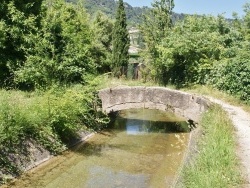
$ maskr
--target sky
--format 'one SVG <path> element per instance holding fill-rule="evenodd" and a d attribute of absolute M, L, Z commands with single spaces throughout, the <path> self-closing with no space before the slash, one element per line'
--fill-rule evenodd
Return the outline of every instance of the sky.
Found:
<path fill-rule="evenodd" d="M 219 14 L 223 14 L 226 18 L 232 18 L 232 13 L 235 12 L 239 14 L 237 15 L 241 17 L 244 15 L 243 6 L 244 4 L 249 3 L 250 3 L 250 0 L 175 0 L 175 8 L 172 10 L 177 13 L 196 14 L 208 14 L 216 16 Z M 123 1 L 128 3 L 132 6 L 151 6 L 152 1 L 154 0 L 125 0 Z"/>

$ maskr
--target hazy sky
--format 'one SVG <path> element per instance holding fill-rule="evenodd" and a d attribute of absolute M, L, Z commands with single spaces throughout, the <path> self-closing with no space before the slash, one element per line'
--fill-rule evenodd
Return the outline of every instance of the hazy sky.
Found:
<path fill-rule="evenodd" d="M 230 18 L 232 17 L 232 12 L 237 12 L 239 16 L 240 16 L 244 15 L 243 6 L 243 5 L 247 3 L 247 2 L 250 3 L 250 0 L 175 0 L 175 5 L 174 12 L 178 13 L 182 13 L 195 14 L 195 13 L 200 14 L 211 14 L 216 16 L 219 14 L 225 13 L 224 16 Z M 124 2 L 126 2 L 133 6 L 150 6 L 153 1 L 154 0 L 124 0 Z"/>

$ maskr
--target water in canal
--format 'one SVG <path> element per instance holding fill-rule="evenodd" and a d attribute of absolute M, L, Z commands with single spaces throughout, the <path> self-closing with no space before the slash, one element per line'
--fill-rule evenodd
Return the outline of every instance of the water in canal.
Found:
<path fill-rule="evenodd" d="M 129 109 L 131 110 L 120 111 L 116 119 L 107 130 L 96 134 L 85 143 L 78 145 L 72 149 L 67 151 L 61 156 L 54 157 L 49 161 L 31 171 L 10 185 L 9 187 L 42 188 L 121 188 L 127 187 L 130 188 L 145 188 L 150 187 L 155 188 L 170 187 L 181 164 L 189 137 L 189 129 L 184 119 L 177 117 L 173 114 L 156 110 L 138 109 Z"/>

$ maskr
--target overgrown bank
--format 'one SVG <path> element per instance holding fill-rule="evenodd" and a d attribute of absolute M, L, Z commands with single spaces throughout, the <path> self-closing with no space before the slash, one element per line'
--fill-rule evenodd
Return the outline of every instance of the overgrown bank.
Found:
<path fill-rule="evenodd" d="M 78 138 L 78 131 L 95 130 L 99 130 L 110 120 L 100 111 L 98 111 L 99 105 L 95 93 L 95 89 L 89 85 L 86 87 L 80 85 L 76 85 L 69 88 L 55 88 L 45 92 L 40 91 L 31 93 L 16 91 L 11 91 L 1 90 L 0 93 L 1 97 L 0 98 L 0 180 L 2 183 L 12 176 L 19 176 L 25 168 L 25 163 L 29 162 L 29 152 L 27 149 L 32 142 L 47 150 L 54 155 L 58 154 L 67 147 L 70 143 Z"/>
<path fill-rule="evenodd" d="M 53 154 L 58 154 L 76 134 L 76 130 L 85 130 L 89 128 L 100 129 L 107 121 L 106 117 L 101 113 L 97 111 L 98 107 L 98 103 L 95 97 L 95 90 L 100 87 L 108 87 L 109 84 L 113 86 L 129 84 L 127 85 L 141 84 L 138 82 L 126 82 L 114 79 L 112 81 L 107 77 L 102 77 L 102 82 L 96 83 L 95 81 L 87 86 L 77 85 L 63 89 L 55 88 L 45 92 L 40 91 L 31 93 L 16 91 L 9 91 L 1 90 L 1 101 L 0 112 L 1 156 L 0 160 L 1 170 L 8 174 L 19 175 L 22 171 L 22 169 L 15 168 L 15 164 L 7 156 L 16 156 L 25 152 L 25 140 L 29 139 L 36 141 Z M 198 155 L 190 165 L 184 171 L 184 182 L 187 187 L 226 187 L 239 185 L 241 181 L 235 150 L 234 130 L 232 125 L 224 111 L 218 107 L 214 107 L 209 112 L 205 114 L 201 123 L 203 130 L 203 135 L 200 142 Z M 10 152 L 12 155 L 5 155 Z"/>
<path fill-rule="evenodd" d="M 218 106 L 213 106 L 209 111 L 205 113 L 200 124 L 202 128 L 202 135 L 198 142 L 198 149 L 195 153 L 193 157 L 185 167 L 182 173 L 182 185 L 179 184 L 178 186 L 191 187 L 189 188 L 210 187 L 238 187 L 242 182 L 242 178 L 240 172 L 239 162 L 236 155 L 236 143 L 234 135 L 234 128 L 229 118 L 225 111 Z"/>

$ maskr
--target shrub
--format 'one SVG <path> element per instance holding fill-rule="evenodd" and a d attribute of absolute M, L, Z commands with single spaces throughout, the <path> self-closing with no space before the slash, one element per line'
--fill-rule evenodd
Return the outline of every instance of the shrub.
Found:
<path fill-rule="evenodd" d="M 95 85 L 90 84 L 86 86 L 79 85 L 68 88 L 61 88 L 55 87 L 48 91 L 41 91 L 30 93 L 15 91 L 10 91 L 0 90 L 0 168 L 2 173 L 17 175 L 21 173 L 21 169 L 16 164 L 14 156 L 20 155 L 29 156 L 27 152 L 27 140 L 33 140 L 54 154 L 61 152 L 68 144 L 78 136 L 78 131 L 89 129 L 99 130 L 109 122 L 109 118 L 97 109 L 100 109 L 97 97 L 95 94 Z"/>
<path fill-rule="evenodd" d="M 249 75 L 250 69 L 250 63 L 249 59 L 245 58 L 235 58 L 228 60 L 224 63 L 219 64 L 221 65 L 216 65 L 209 76 L 208 83 L 219 89 L 227 92 L 236 96 L 242 100 L 249 102 L 250 100 L 250 73 Z"/>

